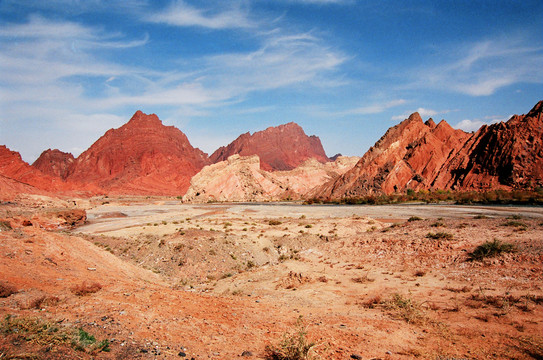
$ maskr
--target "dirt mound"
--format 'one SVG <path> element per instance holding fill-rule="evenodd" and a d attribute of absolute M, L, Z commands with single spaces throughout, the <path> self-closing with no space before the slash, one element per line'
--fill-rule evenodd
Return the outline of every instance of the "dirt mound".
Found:
<path fill-rule="evenodd" d="M 257 132 L 253 134 L 247 133 L 241 135 L 228 146 L 217 149 L 210 157 L 211 161 L 214 163 L 227 160 L 230 156 L 237 154 L 244 156 L 258 155 L 260 159 L 260 165 L 263 170 L 271 171 L 278 170 L 292 170 L 308 159 L 313 158 L 323 163 L 330 161 L 325 153 L 319 138 L 315 136 L 307 136 L 301 127 L 293 122 L 275 127 L 270 127 L 265 130 Z"/>

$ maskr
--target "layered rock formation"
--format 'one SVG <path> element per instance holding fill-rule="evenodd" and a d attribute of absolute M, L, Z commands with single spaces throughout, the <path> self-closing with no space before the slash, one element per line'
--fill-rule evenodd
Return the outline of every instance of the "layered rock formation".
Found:
<path fill-rule="evenodd" d="M 172 126 L 164 126 L 156 115 L 147 115 L 137 110 L 129 122 L 117 129 L 110 129 L 87 150 L 80 155 L 69 168 L 66 178 L 72 181 L 95 184 L 109 193 L 149 195 L 183 195 L 189 186 L 191 177 L 210 162 L 207 155 L 198 149 L 192 147 L 187 138 L 180 130 Z"/>
<path fill-rule="evenodd" d="M 211 161 L 215 163 L 226 160 L 231 156 L 237 154 L 244 156 L 258 155 L 260 159 L 260 165 L 263 170 L 271 171 L 280 170 L 291 170 L 302 164 L 307 159 L 313 158 L 323 163 L 330 161 L 327 157 L 325 153 L 319 138 L 315 136 L 307 136 L 300 126 L 293 122 L 275 127 L 270 127 L 265 130 L 257 132 L 253 134 L 247 133 L 243 134 L 227 146 L 217 149 L 210 157 Z"/>
<path fill-rule="evenodd" d="M 24 162 L 18 152 L 12 151 L 5 146 L 0 145 L 0 196 L 4 199 L 12 198 L 19 193 L 40 194 L 44 194 L 50 191 L 61 191 L 65 186 L 64 182 L 59 178 L 49 176 L 32 167 L 28 163 Z"/>
<path fill-rule="evenodd" d="M 437 126 L 431 119 L 424 123 L 417 112 L 390 129 L 361 159 L 354 168 L 338 178 L 324 185 L 311 194 L 322 199 L 336 199 L 363 196 L 378 193 L 402 192 L 408 189 L 435 189 L 478 190 L 532 188 L 543 185 L 543 150 L 542 146 L 543 130 L 542 110 L 543 102 L 539 102 L 527 115 L 513 116 L 508 122 L 485 126 L 472 134 L 453 129 L 443 120 Z"/>
<path fill-rule="evenodd" d="M 244 157 L 236 154 L 223 161 L 204 167 L 201 172 L 194 176 L 191 181 L 191 186 L 182 200 L 189 202 L 229 201 L 243 202 L 248 201 L 272 201 L 290 199 L 299 199 L 309 192 L 312 188 L 338 176 L 348 170 L 357 162 L 358 158 L 339 157 L 335 162 L 321 163 L 314 159 L 309 159 L 300 166 L 290 171 L 281 171 L 269 172 L 261 169 L 260 159 L 256 155 Z"/>
<path fill-rule="evenodd" d="M 36 168 L 45 174 L 57 177 L 64 179 L 67 177 L 69 169 L 75 160 L 74 156 L 70 153 L 66 153 L 61 151 L 57 149 L 49 150 L 44 151 L 32 165 L 35 169 Z"/>

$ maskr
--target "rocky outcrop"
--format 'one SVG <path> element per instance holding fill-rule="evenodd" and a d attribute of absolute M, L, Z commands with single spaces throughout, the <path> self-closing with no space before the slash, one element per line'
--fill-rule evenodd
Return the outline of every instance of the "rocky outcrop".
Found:
<path fill-rule="evenodd" d="M 241 202 L 252 201 L 271 201 L 302 198 L 314 187 L 320 185 L 346 171 L 356 163 L 358 158 L 339 157 L 336 162 L 321 163 L 314 159 L 310 159 L 297 168 L 289 171 L 281 171 L 269 172 L 261 169 L 260 159 L 256 155 L 244 157 L 236 154 L 223 161 L 204 167 L 201 172 L 194 176 L 191 181 L 191 186 L 183 198 L 186 202 L 233 201 Z"/>
<path fill-rule="evenodd" d="M 231 156 L 237 154 L 244 156 L 258 155 L 260 159 L 260 165 L 263 170 L 271 171 L 282 170 L 292 170 L 308 159 L 313 158 L 322 163 L 330 161 L 327 157 L 325 153 L 319 138 L 315 136 L 307 136 L 300 126 L 293 122 L 275 127 L 270 127 L 265 130 L 257 132 L 253 134 L 247 133 L 243 134 L 227 146 L 218 149 L 209 157 L 213 163 L 227 160 Z"/>
<path fill-rule="evenodd" d="M 28 163 L 24 162 L 18 152 L 12 151 L 5 146 L 0 145 L 0 195 L 4 199 L 11 198 L 19 193 L 40 194 L 44 194 L 50 191 L 61 191 L 66 187 L 63 181 L 59 178 L 49 176 L 32 167 Z"/>
<path fill-rule="evenodd" d="M 443 187 L 455 189 L 493 189 L 497 188 L 512 189 L 533 189 L 537 187 L 543 187 L 543 101 L 539 101 L 527 115 L 515 115 L 507 121 L 487 126 L 483 126 L 464 144 L 438 178 Z"/>
<path fill-rule="evenodd" d="M 451 128 L 444 120 L 437 124 L 431 119 L 424 123 L 417 112 L 399 124 L 389 129 L 386 133 L 361 159 L 354 168 L 343 175 L 314 191 L 313 196 L 323 199 L 338 199 L 384 193 L 403 192 L 407 189 L 435 189 L 476 190 L 532 188 L 543 185 L 543 156 L 542 141 L 543 135 L 542 102 L 540 102 L 526 115 L 514 116 L 507 122 L 484 127 L 472 134 Z"/>
<path fill-rule="evenodd" d="M 70 153 L 66 153 L 61 151 L 57 149 L 49 150 L 44 151 L 32 165 L 43 173 L 52 176 L 59 177 L 63 179 L 66 179 L 69 169 L 75 160 L 74 156 Z"/>
<path fill-rule="evenodd" d="M 118 194 L 159 195 L 183 195 L 189 186 L 191 177 L 210 162 L 207 155 L 198 149 L 192 147 L 187 138 L 180 130 L 172 126 L 164 126 L 155 114 L 149 115 L 137 111 L 128 123 L 117 129 L 110 129 L 87 150 L 78 157 L 68 171 L 67 180 L 95 184 L 109 193 Z"/>

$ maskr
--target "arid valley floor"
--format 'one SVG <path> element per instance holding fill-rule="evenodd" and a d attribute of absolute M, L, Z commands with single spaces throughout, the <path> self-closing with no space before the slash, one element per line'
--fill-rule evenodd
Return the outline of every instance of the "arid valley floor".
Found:
<path fill-rule="evenodd" d="M 276 345 L 303 324 L 308 341 L 314 342 L 310 355 L 322 359 L 543 359 L 543 207 L 429 205 L 337 206 L 286 204 L 183 204 L 174 198 L 98 198 L 70 201 L 37 196 L 22 196 L 0 206 L 0 316 L 0 359 L 174 359 L 265 359 L 267 345 Z M 469 258 L 478 245 L 496 240 L 513 246 L 512 251 L 480 259 Z M 74 209 L 86 209 L 88 221 L 83 225 L 59 230 L 59 212 L 68 213 Z M 96 338 L 78 346 L 53 335 L 72 329 L 80 329 Z M 26 321 L 49 331 L 41 332 L 21 324 Z M 97 346 L 99 341 L 107 339 L 107 346 Z"/>

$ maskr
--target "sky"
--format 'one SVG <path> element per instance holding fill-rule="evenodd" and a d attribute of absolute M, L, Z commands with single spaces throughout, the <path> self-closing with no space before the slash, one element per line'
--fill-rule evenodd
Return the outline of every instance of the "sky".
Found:
<path fill-rule="evenodd" d="M 25 161 L 31 163 L 47 148 L 56 148 L 78 156 L 109 129 L 123 126 L 137 110 L 158 115 L 165 125 L 174 125 L 187 135 L 191 143 L 209 154 L 246 132 L 253 132 L 290 122 L 301 124 L 307 135 L 318 135 L 328 156 L 340 154 L 361 156 L 392 126 L 418 111 L 423 119 L 445 120 L 454 127 L 473 132 L 482 125 L 507 120 L 512 114 L 526 114 L 543 96 L 543 0 L 466 0 L 398 1 L 380 0 L 248 0 L 216 1 L 164 0 L 0 0 L 0 144 L 20 153 Z"/>

